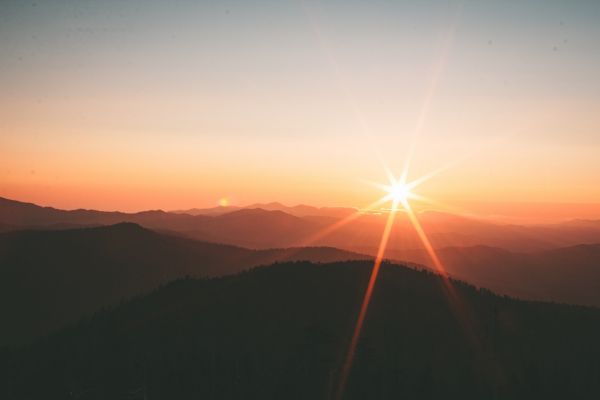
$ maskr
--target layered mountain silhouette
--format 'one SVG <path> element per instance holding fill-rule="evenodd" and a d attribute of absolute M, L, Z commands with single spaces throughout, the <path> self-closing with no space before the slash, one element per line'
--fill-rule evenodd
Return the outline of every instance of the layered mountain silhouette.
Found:
<path fill-rule="evenodd" d="M 4 326 L 0 333 L 0 345 L 27 341 L 75 321 L 87 313 L 149 291 L 172 280 L 187 276 L 212 277 L 236 273 L 253 266 L 288 260 L 305 260 L 323 262 L 370 258 L 360 254 L 329 248 L 305 248 L 250 250 L 233 246 L 206 243 L 151 231 L 132 223 L 123 223 L 112 226 L 53 231 L 19 231 L 0 234 L 0 312 Z"/>
<path fill-rule="evenodd" d="M 160 210 L 131 213 L 54 209 L 0 198 L 0 312 L 4 327 L 0 332 L 0 398 L 157 399 L 199 398 L 222 399 L 337 399 L 341 371 L 387 214 L 360 213 L 349 223 L 340 223 L 356 210 L 261 204 L 254 207 L 165 212 Z M 449 276 L 474 284 L 445 280 L 425 268 L 432 263 L 408 218 L 400 212 L 390 235 L 386 258 L 404 260 L 400 266 L 387 262 L 382 266 L 342 399 L 435 399 L 443 397 L 473 399 L 594 398 L 600 396 L 600 308 L 526 301 L 499 295 L 600 307 L 600 221 L 576 220 L 554 225 L 507 225 L 431 211 L 418 216 Z"/>
<path fill-rule="evenodd" d="M 255 208 L 246 208 L 213 215 L 195 215 L 165 212 L 158 210 L 135 213 L 105 212 L 90 210 L 59 210 L 0 198 L 0 229 L 7 230 L 23 228 L 53 229 L 86 226 L 108 225 L 123 222 L 133 222 L 154 230 L 167 231 L 202 240 L 260 249 L 279 247 L 303 247 L 309 245 L 330 246 L 372 255 L 376 253 L 386 218 L 385 214 L 360 213 L 352 221 L 342 224 L 350 209 L 313 208 L 319 213 L 315 215 L 305 209 L 313 209 L 308 206 L 300 206 L 304 211 L 300 213 L 290 211 L 293 207 L 262 205 L 271 209 Z M 517 252 L 537 251 L 582 244 L 600 243 L 600 221 L 572 221 L 560 224 L 527 226 L 500 224 L 439 212 L 424 212 L 418 217 L 435 248 L 479 246 L 498 247 Z M 388 246 L 390 250 L 411 250 L 423 247 L 409 220 L 403 213 L 399 213 L 393 228 Z"/>
<path fill-rule="evenodd" d="M 148 291 L 174 279 L 186 276 L 200 276 L 211 277 L 232 274 L 253 266 L 288 260 L 305 260 L 323 262 L 370 258 L 365 255 L 326 247 L 253 250 L 232 246 L 209 243 L 153 232 L 132 223 L 124 223 L 113 226 L 67 230 L 20 231 L 0 234 L 0 271 L 4 275 L 0 285 L 0 309 L 9 322 L 0 334 L 0 344 L 24 342 L 74 321 L 86 313 Z M 572 247 L 532 253 L 513 253 L 506 250 L 481 246 L 469 248 L 445 248 L 437 251 L 449 275 L 487 289 L 524 299 L 542 300 L 563 303 L 600 306 L 600 245 L 581 245 Z M 429 254 L 420 250 L 398 252 L 388 251 L 385 257 L 423 266 L 431 265 Z"/>
<path fill-rule="evenodd" d="M 179 210 L 173 211 L 174 213 L 194 215 L 201 215 L 214 216 L 221 215 L 246 208 L 249 209 L 261 209 L 271 211 L 281 211 L 294 216 L 303 217 L 339 217 L 343 218 L 356 212 L 357 210 L 353 208 L 339 207 L 317 207 L 306 205 L 287 206 L 278 202 L 272 202 L 268 203 L 256 203 L 245 207 L 235 206 L 220 206 L 208 208 L 196 208 L 185 210 Z"/>
<path fill-rule="evenodd" d="M 0 352 L 0 397 L 8 399 L 122 398 L 157 399 L 205 398 L 214 399 L 332 399 L 337 392 L 340 371 L 373 264 L 358 261 L 328 264 L 288 263 L 259 268 L 226 278 L 180 280 L 110 310 L 102 311 L 70 328 L 27 347 Z M 438 275 L 384 263 L 381 270 L 342 399 L 566 399 L 597 398 L 600 394 L 600 313 L 599 309 L 512 300 L 456 281 L 451 295 Z"/>
<path fill-rule="evenodd" d="M 600 244 L 582 244 L 580 245 L 528 253 L 517 253 L 502 249 L 484 246 L 443 248 L 437 250 L 437 254 L 448 273 L 452 276 L 489 289 L 497 293 L 510 295 L 520 298 L 574 304 L 600 306 Z M 389 251 L 388 257 L 431 266 L 430 256 L 423 250 Z"/>

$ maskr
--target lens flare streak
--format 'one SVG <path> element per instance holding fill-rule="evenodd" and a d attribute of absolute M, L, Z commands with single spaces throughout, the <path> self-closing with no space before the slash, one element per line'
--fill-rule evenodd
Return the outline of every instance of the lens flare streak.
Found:
<path fill-rule="evenodd" d="M 410 221 L 424 246 L 438 274 L 440 275 L 442 283 L 442 288 L 448 300 L 450 310 L 454 315 L 462 329 L 478 352 L 481 350 L 481 345 L 478 337 L 475 331 L 474 318 L 471 314 L 471 309 L 459 295 L 456 291 L 444 266 L 443 265 L 417 217 L 409 204 L 405 204 L 405 208 Z"/>
<path fill-rule="evenodd" d="M 389 200 L 386 198 L 382 198 L 361 209 L 336 222 L 333 224 L 326 227 L 305 239 L 300 242 L 296 247 L 304 247 L 312 244 L 343 227 L 344 226 L 362 216 L 366 212 L 373 211 L 377 207 L 382 205 Z"/>
<path fill-rule="evenodd" d="M 338 389 L 336 393 L 336 399 L 341 399 L 352 364 L 360 335 L 362 329 L 379 271 L 385 252 L 397 210 L 397 204 L 394 205 L 389 213 L 376 256 L 367 287 L 363 300 L 347 354 L 342 367 Z"/>
<path fill-rule="evenodd" d="M 410 183 L 406 183 L 406 172 L 398 179 L 388 172 L 390 186 L 378 185 L 389 193 L 379 201 L 393 201 L 380 242 L 370 277 L 351 339 L 340 373 L 339 382 L 335 396 L 337 400 L 342 399 L 347 380 L 351 370 L 355 354 L 375 285 L 389 239 L 394 221 L 400 205 L 406 213 L 412 226 L 417 234 L 441 279 L 443 293 L 447 297 L 450 310 L 457 320 L 460 326 L 477 350 L 480 350 L 480 344 L 473 325 L 473 317 L 468 306 L 460 297 L 454 287 L 444 266 L 410 204 L 408 199 L 417 199 L 421 197 L 409 191 L 444 169 L 440 169 Z M 402 196 L 396 193 L 399 184 L 403 191 Z"/>

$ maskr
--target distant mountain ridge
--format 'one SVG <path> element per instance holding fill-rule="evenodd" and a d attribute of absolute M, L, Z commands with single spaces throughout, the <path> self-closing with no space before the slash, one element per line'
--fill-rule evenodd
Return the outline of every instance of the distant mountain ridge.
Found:
<path fill-rule="evenodd" d="M 256 249 L 302 247 L 309 245 L 329 246 L 372 255 L 376 253 L 386 219 L 386 214 L 358 213 L 354 218 L 346 220 L 331 213 L 331 209 L 318 209 L 329 215 L 299 216 L 279 209 L 278 203 L 264 205 L 271 210 L 260 208 L 246 208 L 216 215 L 198 215 L 180 214 L 156 210 L 133 213 L 109 212 L 89 210 L 59 210 L 6 199 L 0 199 L 0 229 L 5 231 L 26 228 L 44 229 L 62 227 L 110 225 L 122 222 L 132 222 L 154 230 L 173 233 L 206 241 L 224 243 Z M 475 246 L 480 245 L 503 248 L 518 252 L 536 251 L 582 244 L 600 243 L 600 221 L 572 221 L 560 224 L 522 226 L 501 224 L 445 213 L 430 211 L 417 215 L 434 248 Z M 408 217 L 399 211 L 392 228 L 388 247 L 391 251 L 421 249 L 423 245 Z M 352 209 L 341 209 L 345 213 Z"/>
<path fill-rule="evenodd" d="M 324 247 L 259 250 L 251 250 L 228 245 L 213 244 L 154 232 L 132 223 L 121 223 L 111 226 L 54 231 L 19 231 L 0 234 L 0 313 L 3 317 L 3 328 L 0 332 L 0 345 L 17 341 L 25 341 L 58 328 L 98 309 L 149 291 L 172 280 L 187 276 L 212 277 L 236 273 L 254 266 L 289 260 L 304 260 L 323 262 L 371 258 L 365 255 Z"/>
<path fill-rule="evenodd" d="M 38 334 L 51 331 L 89 312 L 151 290 L 166 282 L 186 276 L 212 277 L 233 274 L 257 265 L 266 265 L 277 261 L 300 260 L 327 262 L 356 259 L 370 259 L 370 256 L 326 247 L 251 250 L 229 245 L 209 243 L 153 232 L 131 222 L 109 226 L 63 230 L 19 231 L 0 234 L 0 272 L 4 278 L 0 282 L 0 312 L 11 322 L 0 334 L 0 344 L 30 338 Z M 533 253 L 515 253 L 502 249 L 479 246 L 471 248 L 446 248 L 438 250 L 438 254 L 449 275 L 497 292 L 520 298 L 578 304 L 600 306 L 600 245 L 579 245 L 571 247 Z M 425 252 L 416 250 L 407 252 L 386 252 L 386 258 L 402 260 L 411 265 L 430 265 L 430 258 Z M 23 304 L 18 312 L 11 306 L 16 303 Z M 253 214 L 253 210 L 245 210 L 241 214 Z"/>
<path fill-rule="evenodd" d="M 527 253 L 518 253 L 503 249 L 485 246 L 440 248 L 436 252 L 439 258 L 448 273 L 452 276 L 489 289 L 497 293 L 525 299 L 595 306 L 600 308 L 600 244 L 582 244 L 571 246 Z M 428 254 L 420 249 L 410 251 L 391 251 L 387 253 L 388 257 L 412 262 L 424 265 L 432 265 Z"/>
<path fill-rule="evenodd" d="M 173 213 L 195 215 L 199 215 L 216 216 L 244 209 L 261 209 L 269 211 L 282 211 L 288 214 L 300 217 L 321 216 L 342 218 L 355 213 L 358 209 L 346 207 L 317 207 L 301 204 L 294 206 L 287 206 L 278 202 L 271 202 L 269 203 L 256 203 L 246 206 L 220 206 L 208 208 L 194 208 L 186 210 L 178 210 L 172 211 Z"/>

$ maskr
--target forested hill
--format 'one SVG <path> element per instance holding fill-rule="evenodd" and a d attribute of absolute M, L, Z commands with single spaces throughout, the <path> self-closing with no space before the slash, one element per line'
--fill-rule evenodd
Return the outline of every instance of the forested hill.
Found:
<path fill-rule="evenodd" d="M 232 274 L 254 266 L 271 264 L 276 261 L 301 260 L 325 262 L 370 258 L 359 254 L 325 247 L 287 249 L 251 250 L 233 246 L 202 242 L 158 233 L 129 222 L 116 225 L 81 229 L 7 232 L 0 235 L 0 314 L 3 323 L 0 332 L 0 345 L 21 343 L 50 332 L 102 307 L 116 304 L 133 296 L 149 292 L 160 285 L 185 276 L 210 277 Z"/>
<path fill-rule="evenodd" d="M 340 368 L 371 270 L 370 262 L 356 261 L 319 265 L 305 262 L 277 264 L 224 278 L 179 280 L 115 308 L 97 313 L 86 321 L 20 350 L 5 350 L 0 359 L 0 397 L 8 399 L 122 398 L 175 399 L 330 399 L 338 381 Z M 478 290 L 463 283 L 453 282 L 454 294 L 451 301 L 440 278 L 433 274 L 384 263 L 379 276 L 347 386 L 344 399 L 575 399 L 600 398 L 600 309 L 520 301 Z"/>

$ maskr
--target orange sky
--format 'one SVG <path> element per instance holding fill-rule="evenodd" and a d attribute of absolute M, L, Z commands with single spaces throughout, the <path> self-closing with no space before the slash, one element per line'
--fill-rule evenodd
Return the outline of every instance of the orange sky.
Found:
<path fill-rule="evenodd" d="M 0 196 L 64 208 L 139 210 L 153 208 L 172 209 L 211 206 L 226 198 L 234 204 L 275 201 L 287 203 L 362 207 L 383 194 L 367 182 L 386 180 L 383 164 L 400 175 L 411 144 L 415 144 L 409 179 L 446 165 L 453 165 L 416 191 L 446 204 L 484 214 L 544 213 L 523 203 L 559 203 L 550 214 L 561 217 L 600 217 L 594 204 L 600 204 L 600 101 L 598 27 L 590 16 L 598 7 L 588 4 L 540 6 L 538 2 L 524 2 L 523 9 L 473 4 L 459 9 L 451 2 L 404 6 L 375 2 L 320 5 L 309 1 L 304 8 L 292 2 L 227 8 L 203 5 L 164 9 L 156 5 L 139 10 L 102 5 L 85 7 L 59 3 L 31 8 L 16 5 L 6 6 L 7 23 L 0 25 L 0 132 Z"/>

